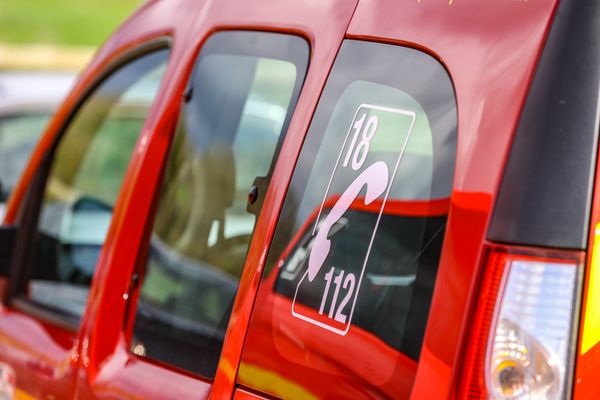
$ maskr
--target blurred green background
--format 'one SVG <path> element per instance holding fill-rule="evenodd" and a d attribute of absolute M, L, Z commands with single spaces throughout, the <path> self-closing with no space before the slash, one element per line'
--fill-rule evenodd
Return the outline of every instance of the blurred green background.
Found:
<path fill-rule="evenodd" d="M 140 0 L 0 0 L 0 42 L 16 44 L 28 44 L 37 43 L 63 45 L 90 46 L 99 46 L 121 22 L 140 4 Z"/>
<path fill-rule="evenodd" d="M 88 63 L 94 52 L 127 17 L 141 4 L 144 0 L 0 0 L 0 70 L 79 70 Z"/>

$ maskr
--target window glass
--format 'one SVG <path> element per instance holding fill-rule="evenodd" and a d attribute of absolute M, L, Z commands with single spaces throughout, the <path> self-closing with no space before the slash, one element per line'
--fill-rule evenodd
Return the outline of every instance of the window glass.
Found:
<path fill-rule="evenodd" d="M 265 192 L 275 156 L 296 103 L 308 62 L 308 46 L 304 40 L 292 36 L 254 32 L 222 32 L 211 37 L 202 50 L 189 85 L 190 100 L 184 105 L 160 196 L 147 263 L 143 277 L 134 325 L 133 352 L 211 378 L 214 374 L 250 240 Z M 258 188 L 256 201 L 249 203 L 249 191 L 254 184 Z"/>
<path fill-rule="evenodd" d="M 245 345 L 238 378 L 242 384 L 282 398 L 350 398 L 375 397 L 408 398 L 419 357 L 442 246 L 452 186 L 456 147 L 456 111 L 452 86 L 446 72 L 436 60 L 416 50 L 388 45 L 354 41 L 344 41 L 314 116 L 293 175 L 271 245 Z M 326 379 L 329 385 L 316 384 Z M 281 379 L 265 379 L 274 375 Z"/>
<path fill-rule="evenodd" d="M 0 184 L 2 185 L 0 195 L 0 202 L 5 201 L 14 188 L 20 176 L 24 169 L 34 147 L 38 139 L 43 132 L 47 124 L 50 117 L 50 112 L 39 112 L 16 114 L 0 117 Z"/>
<path fill-rule="evenodd" d="M 143 126 L 145 117 L 156 94 L 166 66 L 168 50 L 159 50 L 141 57 L 119 69 L 104 81 L 85 101 L 69 124 L 56 149 L 46 182 L 35 241 L 34 258 L 27 289 L 28 298 L 36 304 L 59 313 L 68 321 L 76 323 L 82 315 L 87 299 L 88 291 L 98 257 L 105 239 L 112 215 L 112 211 L 134 147 Z"/>

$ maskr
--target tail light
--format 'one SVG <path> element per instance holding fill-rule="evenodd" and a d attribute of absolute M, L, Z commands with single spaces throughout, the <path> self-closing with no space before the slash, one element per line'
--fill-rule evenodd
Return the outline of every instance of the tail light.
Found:
<path fill-rule="evenodd" d="M 464 398 L 498 399 L 505 400 L 538 399 L 562 399 L 569 393 L 572 374 L 576 331 L 580 276 L 583 254 L 576 252 L 555 252 L 515 249 L 494 247 L 488 251 L 481 290 L 472 325 L 472 332 L 465 355 L 459 393 Z"/>

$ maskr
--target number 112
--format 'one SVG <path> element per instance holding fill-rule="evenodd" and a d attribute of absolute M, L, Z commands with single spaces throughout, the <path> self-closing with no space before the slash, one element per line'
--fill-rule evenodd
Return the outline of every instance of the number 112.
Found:
<path fill-rule="evenodd" d="M 331 303 L 329 308 L 328 317 L 333 319 L 341 323 L 345 323 L 347 319 L 347 315 L 343 313 L 343 310 L 351 298 L 355 287 L 355 275 L 351 273 L 345 274 L 345 270 L 340 270 L 340 273 L 334 278 L 335 269 L 333 266 L 328 273 L 326 273 L 324 278 L 326 283 L 319 311 L 319 314 L 323 314 L 330 288 L 332 279 L 335 286 Z M 341 287 L 347 291 L 336 312 L 335 310 L 340 288 Z"/>

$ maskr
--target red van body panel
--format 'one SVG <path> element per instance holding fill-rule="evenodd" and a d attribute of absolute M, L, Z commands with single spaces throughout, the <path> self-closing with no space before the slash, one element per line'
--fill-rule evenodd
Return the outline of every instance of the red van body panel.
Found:
<path fill-rule="evenodd" d="M 400 8 L 392 0 L 363 0 L 359 4 L 348 31 L 348 37 L 390 42 L 417 47 L 438 57 L 446 67 L 455 87 L 458 113 L 458 145 L 454 187 L 447 230 L 422 353 L 412 394 L 413 398 L 448 398 L 451 394 L 454 379 L 460 370 L 460 352 L 463 345 L 468 346 L 468 337 L 464 337 L 474 292 L 477 288 L 481 256 L 491 209 L 523 103 L 548 31 L 556 5 L 556 1 L 530 2 L 496 2 L 456 1 L 447 3 L 430 1 L 415 2 Z"/>
<path fill-rule="evenodd" d="M 469 345 L 468 327 L 480 278 L 486 230 L 513 135 L 558 1 L 411 0 L 400 3 L 393 0 L 341 0 L 319 1 L 267 0 L 253 2 L 230 0 L 168 0 L 146 2 L 102 47 L 50 124 L 9 203 L 4 223 L 13 224 L 38 167 L 82 99 L 110 68 L 144 43 L 166 41 L 170 43 L 170 58 L 164 78 L 133 155 L 114 210 L 112 222 L 95 273 L 83 322 L 78 332 L 10 306 L 0 306 L 0 359 L 14 367 L 20 394 L 38 397 L 151 399 L 176 398 L 250 399 L 262 397 L 246 388 L 237 388 L 237 373 L 244 346 L 264 347 L 264 356 L 254 361 L 275 372 L 282 361 L 269 341 L 244 343 L 255 301 L 273 303 L 272 309 L 289 308 L 288 299 L 273 292 L 268 298 L 257 297 L 266 258 L 286 192 L 312 116 L 341 43 L 346 38 L 374 41 L 412 47 L 432 55 L 444 65 L 454 85 L 458 115 L 458 147 L 453 191 L 450 202 L 436 207 L 449 210 L 449 219 L 421 356 L 418 363 L 407 357 L 391 386 L 381 395 L 428 399 L 455 398 L 456 381 L 460 372 L 462 350 Z M 254 230 L 214 382 L 132 354 L 128 345 L 131 323 L 127 310 L 130 281 L 148 237 L 156 207 L 157 193 L 178 119 L 181 100 L 196 58 L 208 36 L 219 30 L 258 30 L 293 34 L 305 38 L 310 47 L 310 60 L 305 82 L 274 169 L 262 211 Z M 597 346 L 579 360 L 575 397 L 585 399 L 594 388 L 593 376 L 600 361 L 600 352 Z M 387 348 L 356 327 L 346 339 L 356 346 L 368 346 L 381 363 L 385 363 Z M 288 378 L 318 395 L 321 382 L 304 381 L 301 372 Z M 314 348 L 305 350 L 327 354 L 335 344 L 315 341 Z M 600 201 L 595 197 L 592 222 L 600 221 Z M 411 392 L 402 392 L 404 378 L 414 382 Z M 262 285 L 273 285 L 275 274 L 262 281 Z M 359 367 L 347 374 L 366 375 Z M 594 242 L 593 229 L 590 235 L 590 249 Z M 335 359 L 326 367 L 337 368 Z M 288 351 L 298 351 L 291 342 Z M 420 213 L 418 203 L 411 212 Z"/>
<path fill-rule="evenodd" d="M 122 339 L 126 301 L 122 296 L 127 292 L 146 227 L 142 222 L 150 219 L 153 202 L 178 116 L 180 100 L 197 54 L 203 43 L 213 32 L 221 30 L 261 30 L 294 34 L 304 37 L 310 45 L 311 55 L 307 76 L 279 158 L 265 202 L 272 204 L 257 225 L 246 265 L 256 265 L 268 243 L 267 233 L 272 230 L 283 196 L 299 149 L 317 100 L 355 8 L 356 2 L 339 0 L 328 2 L 265 1 L 260 3 L 208 1 L 201 3 L 190 1 L 163 2 L 157 1 L 146 3 L 113 35 L 98 53 L 58 112 L 38 146 L 20 184 L 16 189 L 7 210 L 6 224 L 14 221 L 26 190 L 44 155 L 52 144 L 77 103 L 99 76 L 121 57 L 145 42 L 165 38 L 171 41 L 170 63 L 132 159 L 114 210 L 112 223 L 97 267 L 83 323 L 79 333 L 70 335 L 77 346 L 66 348 L 63 355 L 82 361 L 70 367 L 75 371 L 79 365 L 77 395 L 83 398 L 88 396 L 138 398 L 164 398 L 169 388 L 176 388 L 171 394 L 193 394 L 200 397 L 211 387 L 209 383 L 150 364 L 129 354 Z M 241 280 L 221 361 L 211 394 L 215 398 L 231 397 L 234 389 L 235 371 L 241 354 L 244 333 L 248 322 L 260 271 L 248 268 Z M 155 391 L 142 383 L 151 381 L 166 390 Z M 138 386 L 131 386 L 139 372 L 143 374 Z M 24 368 L 23 374 L 34 373 Z"/>

